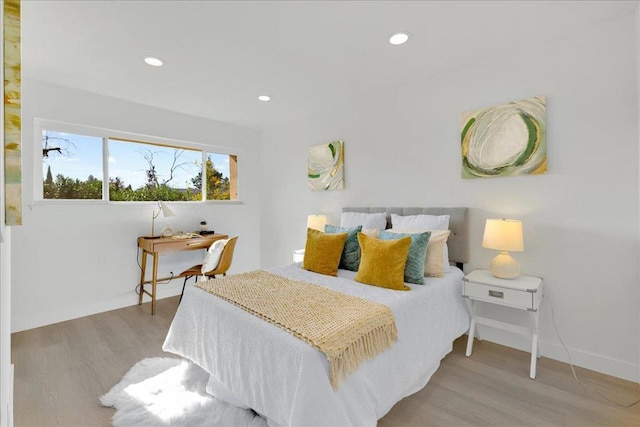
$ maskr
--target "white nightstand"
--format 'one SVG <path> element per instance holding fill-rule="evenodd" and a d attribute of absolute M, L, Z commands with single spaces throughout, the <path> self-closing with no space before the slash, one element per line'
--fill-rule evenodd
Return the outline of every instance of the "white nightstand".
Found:
<path fill-rule="evenodd" d="M 535 380 L 536 372 L 536 360 L 539 356 L 538 347 L 538 327 L 539 313 L 538 309 L 543 295 L 542 278 L 521 275 L 515 279 L 502 279 L 494 277 L 489 270 L 474 270 L 463 279 L 463 296 L 468 298 L 471 312 L 471 317 L 466 352 L 466 356 L 470 356 L 472 352 L 474 335 L 478 324 L 502 329 L 513 332 L 532 336 L 530 377 Z M 477 316 L 477 310 L 478 302 L 485 302 L 530 311 L 532 321 L 532 328 L 527 328 L 488 318 Z"/>
<path fill-rule="evenodd" d="M 305 259 L 304 258 L 305 249 L 300 249 L 298 250 L 294 250 L 292 256 L 293 262 L 301 262 Z"/>

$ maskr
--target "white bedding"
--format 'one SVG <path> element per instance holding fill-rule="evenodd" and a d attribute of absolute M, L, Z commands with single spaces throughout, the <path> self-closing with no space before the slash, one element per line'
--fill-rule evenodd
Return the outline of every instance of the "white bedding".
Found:
<path fill-rule="evenodd" d="M 354 272 L 339 270 L 339 277 L 324 276 L 304 270 L 298 263 L 268 270 L 276 274 L 314 283 L 389 306 L 395 315 L 399 339 L 391 348 L 360 365 L 359 369 L 341 382 L 336 392 L 329 383 L 329 365 L 325 355 L 276 326 L 260 319 L 194 286 L 187 287 L 162 349 L 192 360 L 211 374 L 207 391 L 221 399 L 238 406 L 250 408 L 266 418 L 270 426 L 373 426 L 401 399 L 422 389 L 439 366 L 440 360 L 451 351 L 453 340 L 467 331 L 469 323 L 468 309 L 461 295 L 462 272 L 453 266 L 444 278 L 426 278 L 425 286 L 408 284 L 413 290 L 406 292 L 389 290 L 353 282 Z"/>

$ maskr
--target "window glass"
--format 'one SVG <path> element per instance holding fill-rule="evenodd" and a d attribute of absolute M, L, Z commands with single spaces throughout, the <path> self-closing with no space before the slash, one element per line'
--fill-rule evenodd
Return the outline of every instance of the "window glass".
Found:
<path fill-rule="evenodd" d="M 200 148 L 192 148 L 195 144 L 175 142 L 164 143 L 163 139 L 144 141 L 137 140 L 135 135 L 120 132 L 36 119 L 36 133 L 42 140 L 42 179 L 43 199 L 75 200 L 80 199 L 119 201 L 171 201 L 238 200 L 238 155 L 209 152 Z"/>
<path fill-rule="evenodd" d="M 206 196 L 207 200 L 237 200 L 237 156 L 233 155 L 222 154 L 207 152 L 206 155 Z"/>
<path fill-rule="evenodd" d="M 102 147 L 102 138 L 54 131 L 44 130 L 42 134 L 43 197 L 45 199 L 103 199 L 102 183 L 103 177 Z"/>
<path fill-rule="evenodd" d="M 157 200 L 172 201 L 189 201 L 202 199 L 202 192 L 197 186 L 202 169 L 202 151 L 177 147 L 157 145 L 111 138 L 109 142 L 109 200 L 116 201 L 153 201 Z"/>

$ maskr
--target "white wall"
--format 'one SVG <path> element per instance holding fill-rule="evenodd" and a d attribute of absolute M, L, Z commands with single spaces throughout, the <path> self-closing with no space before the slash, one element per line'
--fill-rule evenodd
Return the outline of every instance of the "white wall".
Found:
<path fill-rule="evenodd" d="M 290 262 L 292 250 L 304 247 L 306 214 L 324 213 L 337 224 L 342 206 L 470 206 L 471 240 L 471 261 L 464 269 L 486 268 L 495 252 L 481 248 L 481 235 L 486 217 L 514 217 L 524 222 L 526 252 L 515 254 L 525 274 L 543 276 L 547 292 L 541 313 L 541 349 L 544 356 L 567 360 L 552 329 L 549 301 L 553 302 L 558 329 L 571 351 L 575 364 L 638 381 L 639 240 L 638 119 L 636 68 L 635 17 L 631 15 L 559 40 L 529 46 L 444 74 L 431 76 L 383 91 L 372 91 L 371 96 L 331 110 L 319 112 L 315 117 L 263 132 L 261 165 L 269 183 L 262 192 L 262 263 L 264 267 Z M 547 95 L 549 173 L 543 176 L 464 180 L 460 176 L 460 112 L 538 95 Z M 305 188 L 306 147 L 336 139 L 345 140 L 346 188 L 342 191 L 312 193 Z M 526 349 L 527 339 L 494 330 L 481 329 L 487 339 Z M 526 314 L 484 306 L 485 315 L 504 316 L 518 322 L 526 322 Z"/>
<path fill-rule="evenodd" d="M 168 203 L 178 217 L 156 220 L 157 230 L 170 223 L 175 230 L 195 231 L 203 218 L 218 232 L 240 235 L 231 272 L 239 272 L 257 268 L 260 262 L 259 233 L 260 198 L 259 194 L 258 145 L 259 135 L 256 131 L 148 107 L 27 79 L 23 85 L 24 196 L 25 204 L 23 226 L 13 229 L 13 330 L 17 331 L 138 303 L 134 290 L 139 280 L 139 269 L 136 262 L 136 236 L 149 234 L 153 203 L 102 204 L 72 203 L 44 204 L 33 200 L 34 176 L 33 158 L 41 148 L 41 140 L 34 133 L 34 119 L 39 118 L 173 139 L 235 149 L 239 157 L 239 196 L 242 203 Z M 203 251 L 164 255 L 159 262 L 159 277 L 166 277 L 202 260 Z M 163 297 L 180 294 L 183 280 L 175 279 L 169 284 L 159 285 L 159 296 Z"/>
<path fill-rule="evenodd" d="M 12 383 L 11 346 L 11 270 L 10 266 L 11 256 L 11 227 L 5 227 L 5 218 L 4 195 L 0 199 L 0 426 L 3 427 L 12 425 L 12 398 L 13 394 Z M 0 188 L 4 188 L 4 148 L 0 152 Z M 0 146 L 4 147 L 4 131 L 0 137 Z M 4 109 L 0 107 L 0 115 L 4 116 Z"/>
<path fill-rule="evenodd" d="M 0 308 L 0 427 L 13 426 L 13 366 L 11 363 L 11 270 L 10 266 L 11 258 L 11 227 L 5 227 L 4 202 L 4 198 L 0 203 Z M 3 155 L 0 155 L 0 188 L 4 188 L 4 162 Z M 4 146 L 4 139 L 2 138 L 2 146 Z"/>
<path fill-rule="evenodd" d="M 638 119 L 640 128 L 640 1 L 636 1 L 636 23 L 635 28 L 636 44 L 635 48 L 636 54 L 636 66 L 637 86 L 636 91 L 637 91 Z M 638 308 L 638 324 L 640 324 L 640 297 L 638 300 L 639 307 Z M 640 353 L 640 327 L 638 333 L 638 350 Z M 640 364 L 638 364 L 638 374 L 640 378 Z M 640 129 L 639 134 L 638 142 L 640 147 Z M 638 294 L 640 294 L 640 285 L 637 290 Z M 639 182 L 639 193 L 640 191 L 640 181 Z M 637 263 L 640 265 L 640 258 Z M 639 158 L 639 166 L 640 164 L 640 156 Z M 640 222 L 640 215 L 638 219 Z M 640 149 L 639 150 L 639 157 L 640 155 Z M 638 178 L 640 179 L 640 173 Z"/>
<path fill-rule="evenodd" d="M 4 193 L 0 197 L 0 427 L 13 426 L 13 367 L 11 363 L 11 244 L 11 227 L 5 226 L 5 206 Z M 0 178 L 0 188 L 4 189 L 4 115 L 4 103 L 0 107 L 0 120 L 3 124 L 0 136 Z M 4 6 L 3 2 L 0 2 L 0 7 Z"/>
<path fill-rule="evenodd" d="M 4 188 L 5 184 L 4 133 L 4 102 L 0 107 L 0 122 L 2 123 L 0 135 L 0 178 L 0 217 L 0 427 L 6 427 L 13 426 L 13 366 L 11 362 L 11 270 L 10 266 L 11 258 L 11 227 L 5 226 L 5 209 Z M 0 29 L 4 29 L 4 12 L 0 17 Z M 0 76 L 4 79 L 4 70 L 0 68 Z M 0 46 L 0 56 L 3 56 L 3 46 Z M 0 1 L 0 7 L 4 8 L 4 1 Z"/>

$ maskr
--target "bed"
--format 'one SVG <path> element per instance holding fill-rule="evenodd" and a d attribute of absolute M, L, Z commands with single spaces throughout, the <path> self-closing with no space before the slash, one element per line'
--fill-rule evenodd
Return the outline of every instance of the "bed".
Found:
<path fill-rule="evenodd" d="M 190 287 L 186 290 L 162 349 L 189 359 L 210 373 L 207 392 L 236 406 L 250 408 L 265 418 L 270 426 L 374 426 L 399 400 L 422 389 L 439 366 L 441 359 L 452 350 L 452 342 L 469 329 L 468 309 L 461 295 L 463 272 L 453 265 L 443 278 L 426 278 L 425 285 L 410 285 L 411 292 L 400 292 L 366 285 L 353 281 L 356 272 L 339 270 L 338 277 L 321 275 L 302 269 L 300 263 L 268 269 L 272 273 L 298 280 L 314 283 L 325 287 L 387 305 L 394 314 L 398 331 L 398 341 L 385 351 L 364 362 L 334 390 L 328 380 L 329 365 L 325 355 L 287 332 L 227 302 L 196 287 Z M 402 215 L 426 214 L 450 215 L 449 259 L 459 265 L 468 261 L 467 208 L 346 208 L 343 211 L 396 213 Z"/>

